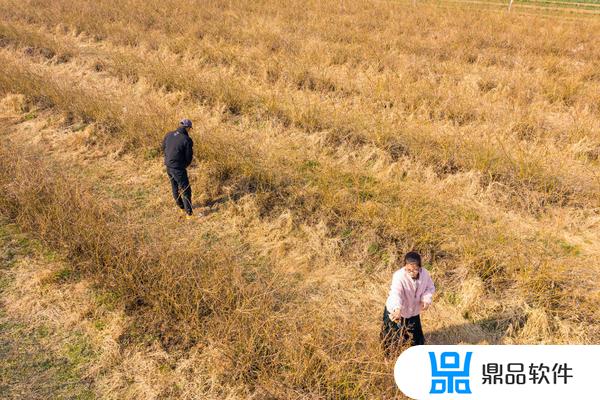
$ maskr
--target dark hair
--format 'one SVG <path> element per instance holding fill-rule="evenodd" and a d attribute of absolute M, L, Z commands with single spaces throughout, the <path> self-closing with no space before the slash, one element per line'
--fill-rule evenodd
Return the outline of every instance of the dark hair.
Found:
<path fill-rule="evenodd" d="M 404 263 L 406 264 L 410 263 L 411 264 L 417 264 L 419 268 L 420 266 L 421 268 L 421 257 L 419 253 L 412 251 L 405 254 L 404 259 Z"/>

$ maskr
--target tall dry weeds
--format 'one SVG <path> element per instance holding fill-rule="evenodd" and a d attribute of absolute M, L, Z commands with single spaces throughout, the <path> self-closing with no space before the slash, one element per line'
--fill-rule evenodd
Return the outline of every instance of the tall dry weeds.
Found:
<path fill-rule="evenodd" d="M 167 2 L 156 7 L 132 0 L 126 4 L 109 1 L 56 2 L 41 6 L 34 2 L 2 2 L 0 91 L 26 94 L 34 107 L 52 109 L 93 125 L 95 134 L 86 145 L 119 145 L 137 157 L 155 157 L 162 134 L 185 115 L 201 126 L 196 155 L 209 172 L 209 187 L 234 186 L 232 201 L 246 195 L 256 198 L 265 221 L 287 212 L 295 223 L 324 226 L 342 260 L 383 287 L 391 269 L 392 249 L 417 249 L 426 254 L 440 290 L 439 298 L 467 319 L 519 341 L 569 342 L 577 330 L 577 342 L 597 342 L 597 250 L 594 242 L 587 242 L 599 204 L 598 150 L 600 146 L 597 20 L 582 24 L 559 20 L 551 26 L 543 19 L 455 10 L 451 13 L 430 7 L 409 10 L 393 2 L 309 2 L 282 9 L 273 2 Z M 83 268 L 114 289 L 147 322 L 139 329 L 154 332 L 167 344 L 202 343 L 220 348 L 223 385 L 242 381 L 248 390 L 260 384 L 275 391 L 336 398 L 390 396 L 378 374 L 385 372 L 368 319 L 380 311 L 357 307 L 362 321 L 339 319 L 339 306 L 323 302 L 335 294 L 324 289 L 313 301 L 303 281 L 275 267 L 274 254 L 259 251 L 241 238 L 189 239 L 185 249 L 178 248 L 168 232 L 146 226 L 123 210 L 110 206 L 110 198 L 95 198 L 89 194 L 92 182 L 80 182 L 29 156 L 16 163 L 4 147 L 2 162 L 2 209 L 52 245 L 62 248 Z M 589 233 L 573 228 L 576 223 L 589 224 Z"/>

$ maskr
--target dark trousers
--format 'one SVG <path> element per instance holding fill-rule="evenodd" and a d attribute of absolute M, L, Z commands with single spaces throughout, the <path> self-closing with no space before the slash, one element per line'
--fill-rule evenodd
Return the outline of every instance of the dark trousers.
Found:
<path fill-rule="evenodd" d="M 167 172 L 171 185 L 173 196 L 179 208 L 184 209 L 188 215 L 192 215 L 192 206 L 191 202 L 192 198 L 192 193 L 186 169 L 181 169 L 167 168 Z"/>
<path fill-rule="evenodd" d="M 425 340 L 419 315 L 408 318 L 401 317 L 397 323 L 390 319 L 388 310 L 384 306 L 383 321 L 381 333 L 382 346 L 387 357 L 389 357 L 396 353 L 404 343 L 408 343 L 412 346 L 425 344 Z"/>

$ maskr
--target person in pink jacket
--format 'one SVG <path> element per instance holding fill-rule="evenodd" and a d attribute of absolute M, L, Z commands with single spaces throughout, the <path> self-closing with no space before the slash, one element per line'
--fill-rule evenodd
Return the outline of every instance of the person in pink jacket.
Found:
<path fill-rule="evenodd" d="M 404 258 L 404 266 L 398 270 L 394 272 L 389 293 L 384 309 L 381 336 L 382 342 L 386 356 L 389 356 L 404 343 L 408 342 L 412 345 L 424 345 L 425 341 L 420 319 L 420 313 L 431 305 L 435 287 L 428 271 L 421 264 L 421 256 L 416 252 L 408 252 Z"/>

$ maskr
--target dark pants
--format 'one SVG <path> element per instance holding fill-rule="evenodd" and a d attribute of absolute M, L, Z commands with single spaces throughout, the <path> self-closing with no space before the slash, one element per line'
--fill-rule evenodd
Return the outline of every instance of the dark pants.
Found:
<path fill-rule="evenodd" d="M 381 333 L 382 346 L 387 357 L 391 356 L 399 350 L 402 344 L 408 343 L 412 346 L 425 344 L 425 340 L 419 315 L 408 318 L 401 317 L 398 323 L 395 322 L 390 319 L 388 310 L 384 306 L 383 321 Z"/>
<path fill-rule="evenodd" d="M 167 168 L 167 174 L 171 184 L 173 196 L 179 208 L 184 209 L 188 215 L 192 215 L 192 206 L 191 202 L 192 198 L 192 193 L 186 169 L 181 169 Z"/>

